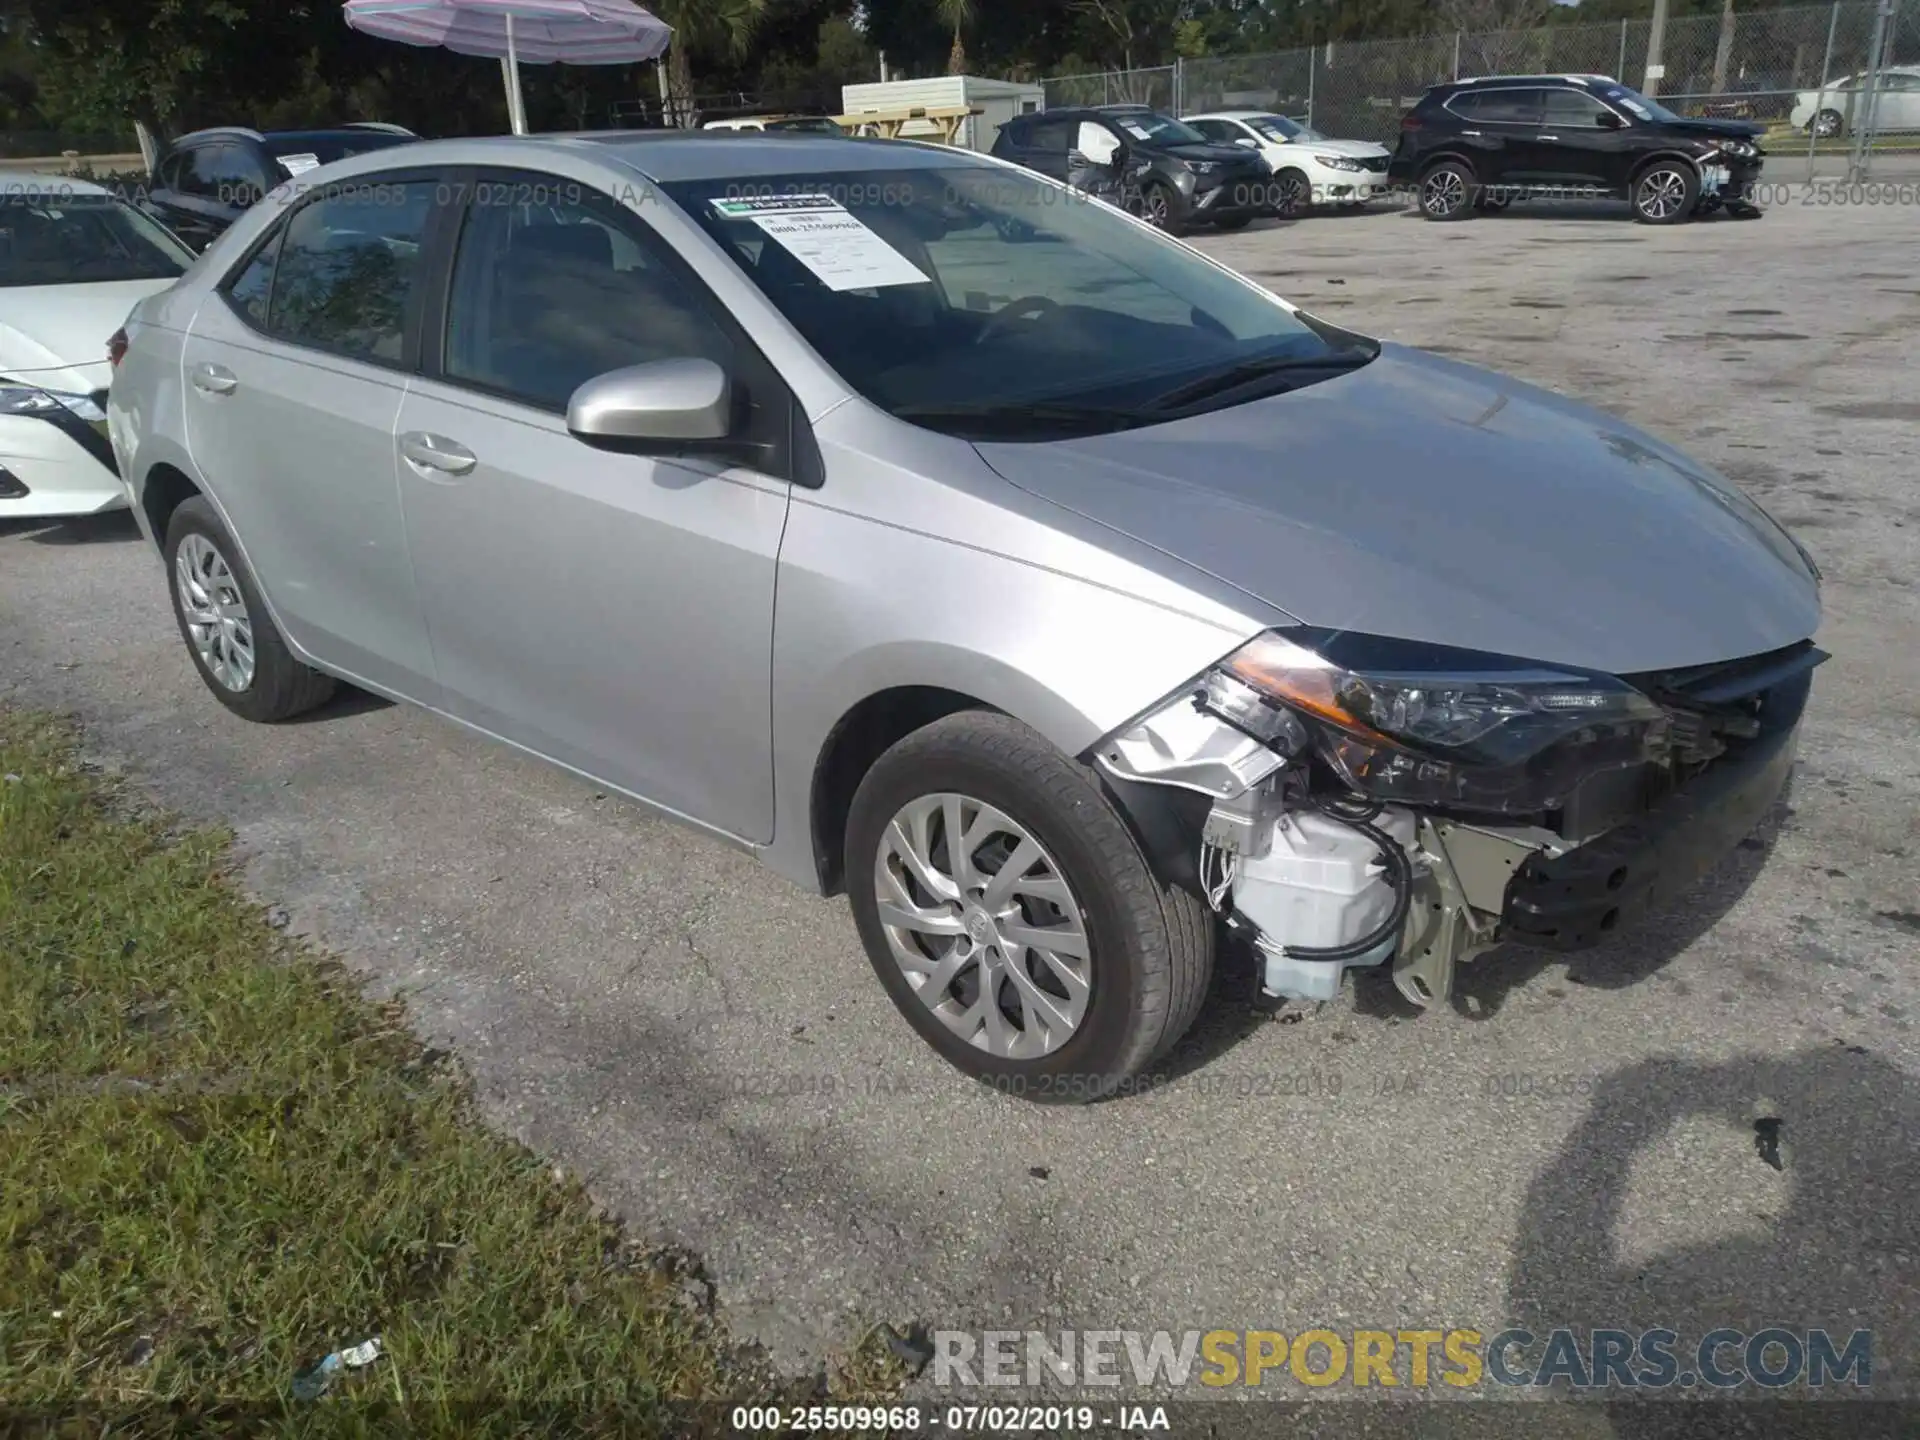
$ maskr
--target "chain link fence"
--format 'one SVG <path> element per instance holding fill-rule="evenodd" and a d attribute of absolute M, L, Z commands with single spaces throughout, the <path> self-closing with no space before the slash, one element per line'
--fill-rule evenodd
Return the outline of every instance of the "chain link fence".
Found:
<path fill-rule="evenodd" d="M 1766 144 L 1776 155 L 1804 145 L 1809 153 L 1846 155 L 1860 171 L 1876 151 L 1920 148 L 1920 0 L 1842 0 L 1827 4 L 1671 18 L 1656 42 L 1650 20 L 1554 24 L 1519 31 L 1469 32 L 1366 42 L 1337 42 L 1281 52 L 1182 60 L 1171 66 L 1051 78 L 1045 82 L 1048 106 L 1139 103 L 1179 115 L 1226 108 L 1257 108 L 1291 116 L 1329 135 L 1393 143 L 1401 117 L 1429 85 L 1482 75 L 1525 73 L 1606 75 L 1643 89 L 1682 115 L 1750 120 L 1770 126 Z"/>

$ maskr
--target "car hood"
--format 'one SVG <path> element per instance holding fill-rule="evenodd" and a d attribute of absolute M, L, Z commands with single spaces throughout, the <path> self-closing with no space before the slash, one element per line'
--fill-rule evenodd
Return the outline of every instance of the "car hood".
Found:
<path fill-rule="evenodd" d="M 1228 164 L 1259 164 L 1259 157 L 1255 152 L 1245 147 L 1209 143 L 1154 146 L 1141 145 L 1142 150 L 1154 150 L 1187 161 L 1210 162 Z"/>
<path fill-rule="evenodd" d="M 1608 415 L 1490 371 L 1391 344 L 1366 367 L 1304 389 L 1140 430 L 1040 444 L 979 443 L 980 454 L 1011 484 L 1127 534 L 1266 602 L 1304 624 L 1461 647 L 1621 674 L 1759 654 L 1812 636 L 1820 617 L 1818 585 L 1793 542 L 1729 482 L 1670 447 Z"/>
<path fill-rule="evenodd" d="M 1377 158 L 1390 154 L 1386 147 L 1377 143 L 1354 140 L 1295 140 L 1283 143 L 1269 142 L 1281 151 L 1295 153 L 1315 153 L 1342 156 L 1350 158 Z"/>
<path fill-rule="evenodd" d="M 175 283 L 165 278 L 72 285 L 8 287 L 0 292 L 0 374 L 25 378 L 41 388 L 87 394 L 107 385 L 110 369 L 106 359 L 107 342 L 139 301 Z"/>
<path fill-rule="evenodd" d="M 1667 123 L 1665 129 L 1683 135 L 1697 135 L 1723 138 L 1756 139 L 1766 134 L 1768 126 L 1758 123 L 1726 119 L 1691 118 Z"/>

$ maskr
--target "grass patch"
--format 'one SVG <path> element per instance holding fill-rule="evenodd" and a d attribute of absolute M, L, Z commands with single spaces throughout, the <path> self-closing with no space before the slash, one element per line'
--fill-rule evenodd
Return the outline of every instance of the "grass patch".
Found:
<path fill-rule="evenodd" d="M 895 1374 L 862 1348 L 817 1386 L 777 1386 L 728 1345 L 678 1258 L 639 1252 L 572 1180 L 478 1122 L 467 1088 L 445 1058 L 422 1050 L 397 1006 L 369 1003 L 348 974 L 288 941 L 227 879 L 227 837 L 131 811 L 104 778 L 80 764 L 71 730 L 47 718 L 0 709 L 0 1374 L 0 1431 L 34 1418 L 111 1418 L 139 1433 L 269 1429 L 277 1433 L 724 1434 L 727 1418 L 713 1402 L 883 1395 Z M 385 1353 L 316 1401 L 295 1398 L 293 1380 L 326 1355 L 378 1335 Z"/>

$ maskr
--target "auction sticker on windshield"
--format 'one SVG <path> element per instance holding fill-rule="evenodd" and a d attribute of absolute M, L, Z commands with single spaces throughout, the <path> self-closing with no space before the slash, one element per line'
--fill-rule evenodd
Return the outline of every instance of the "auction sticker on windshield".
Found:
<path fill-rule="evenodd" d="M 928 277 L 872 229 L 830 197 L 819 195 L 715 199 L 711 203 L 722 218 L 750 221 L 802 263 L 831 290 L 848 291 L 896 285 L 928 283 Z"/>

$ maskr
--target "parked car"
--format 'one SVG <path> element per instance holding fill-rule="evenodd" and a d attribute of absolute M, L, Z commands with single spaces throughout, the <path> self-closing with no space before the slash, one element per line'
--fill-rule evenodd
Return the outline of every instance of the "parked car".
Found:
<path fill-rule="evenodd" d="M 1260 154 L 1273 173 L 1278 208 L 1284 213 L 1304 212 L 1314 205 L 1359 206 L 1387 193 L 1387 172 L 1390 154 L 1386 147 L 1374 142 L 1332 139 L 1287 117 L 1260 111 L 1232 110 L 1183 117 L 1183 122 L 1213 142 L 1249 148 Z"/>
<path fill-rule="evenodd" d="M 442 141 L 329 166 L 312 192 L 269 198 L 128 321 L 109 403 L 113 440 L 174 604 L 187 656 L 220 704 L 253 721 L 282 721 L 322 704 L 339 680 L 432 709 L 748 850 L 803 887 L 846 893 L 874 972 L 908 1022 L 959 1069 L 1034 1100 L 1080 1100 L 1126 1087 L 1182 1036 L 1206 995 L 1221 923 L 1251 942 L 1273 995 L 1329 997 L 1351 966 L 1383 966 L 1416 1004 L 1445 1003 L 1455 967 L 1505 937 L 1574 950 L 1670 897 L 1732 849 L 1781 795 L 1818 651 L 1819 574 L 1798 544 L 1725 478 L 1614 417 L 1500 374 L 1340 329 L 1105 204 L 1063 202 L 1059 186 L 970 151 L 801 136 L 714 142 L 673 134 Z"/>
<path fill-rule="evenodd" d="M 1138 187 L 1143 216 L 1157 226 L 1176 234 L 1203 223 L 1219 229 L 1240 229 L 1259 214 L 1275 213 L 1271 174 L 1263 161 L 1237 146 L 1217 144 L 1190 127 L 1141 105 L 1053 109 L 1017 117 L 999 126 L 991 154 L 1064 182 L 1069 179 L 1084 152 L 1082 126 L 1104 132 L 1117 151 L 1130 182 Z"/>
<path fill-rule="evenodd" d="M 270 190 L 321 165 L 356 155 L 409 143 L 417 138 L 411 131 L 387 124 L 359 123 L 326 130 L 264 132 L 238 127 L 221 127 L 193 132 L 172 142 L 157 161 L 146 203 L 148 211 L 196 249 L 204 247 Z"/>
<path fill-rule="evenodd" d="M 124 507 L 128 500 L 108 439 L 104 409 L 110 373 L 107 339 L 141 299 L 172 284 L 193 260 L 190 251 L 155 222 L 99 186 L 59 175 L 11 174 L 0 187 L 0 519 L 90 514 Z"/>
<path fill-rule="evenodd" d="M 825 116 L 801 115 L 769 115 L 720 119 L 705 122 L 703 129 L 760 133 L 801 133 L 839 135 L 846 133 L 833 119 Z"/>
<path fill-rule="evenodd" d="M 1864 115 L 1865 87 L 1870 74 L 1863 72 L 1832 82 L 1817 91 L 1798 91 L 1789 114 L 1789 123 L 1822 139 L 1847 135 Z M 1883 68 L 1875 86 L 1874 129 L 1882 133 L 1920 131 L 1920 67 L 1908 66 Z"/>
<path fill-rule="evenodd" d="M 1751 198 L 1765 158 L 1758 139 L 1766 127 L 1743 121 L 1684 118 L 1607 76 L 1505 76 L 1431 86 L 1404 118 L 1388 174 L 1396 184 L 1416 186 L 1420 211 L 1431 220 L 1456 220 L 1533 195 L 1625 198 L 1643 223 L 1672 224 L 1721 206 L 1742 219 L 1760 215 Z"/>

